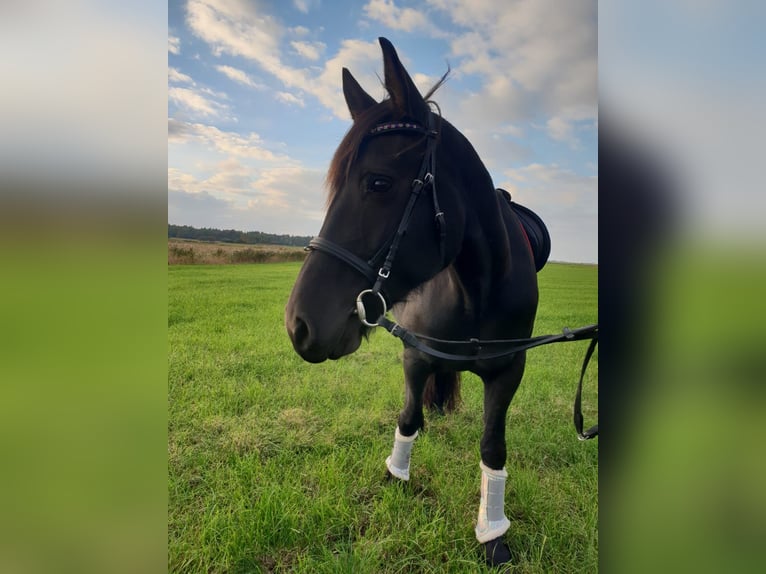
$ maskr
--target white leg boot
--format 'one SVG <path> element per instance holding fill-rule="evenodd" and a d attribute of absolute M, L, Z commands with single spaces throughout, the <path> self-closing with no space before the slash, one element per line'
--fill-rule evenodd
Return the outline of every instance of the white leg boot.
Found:
<path fill-rule="evenodd" d="M 391 455 L 386 460 L 387 467 L 390 473 L 399 479 L 409 481 L 409 472 L 410 456 L 413 443 L 418 435 L 418 431 L 408 437 L 402 435 L 397 425 L 395 433 L 395 440 Z"/>
<path fill-rule="evenodd" d="M 485 543 L 504 534 L 510 526 L 510 522 L 504 514 L 504 493 L 507 474 L 504 468 L 500 470 L 492 470 L 481 461 L 480 466 L 482 471 L 481 492 L 481 497 L 477 523 L 475 530 L 477 540 L 481 543 Z"/>

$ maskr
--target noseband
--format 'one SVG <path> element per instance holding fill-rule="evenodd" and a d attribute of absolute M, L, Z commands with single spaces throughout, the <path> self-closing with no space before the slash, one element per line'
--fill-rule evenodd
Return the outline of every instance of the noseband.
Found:
<path fill-rule="evenodd" d="M 446 223 L 438 202 L 435 179 L 436 151 L 438 133 L 434 128 L 434 114 L 429 114 L 428 128 L 419 124 L 406 122 L 391 122 L 380 124 L 371 129 L 367 136 L 369 138 L 387 134 L 404 132 L 423 134 L 428 141 L 423 161 L 417 176 L 412 182 L 410 196 L 399 224 L 392 238 L 385 242 L 370 260 L 366 261 L 340 245 L 322 237 L 313 237 L 306 250 L 323 252 L 344 262 L 366 277 L 373 286 L 360 292 L 356 300 L 356 308 L 359 319 L 365 325 L 371 327 L 377 326 L 381 317 L 386 314 L 388 307 L 382 290 L 384 282 L 388 279 L 401 241 L 407 230 L 417 200 L 424 189 L 430 187 L 439 235 L 440 254 L 443 262 L 445 253 Z M 379 263 L 385 252 L 385 259 Z"/>

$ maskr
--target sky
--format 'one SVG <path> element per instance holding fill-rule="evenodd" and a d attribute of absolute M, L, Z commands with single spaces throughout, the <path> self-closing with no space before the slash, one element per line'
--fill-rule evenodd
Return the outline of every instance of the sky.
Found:
<path fill-rule="evenodd" d="M 170 0 L 168 11 L 168 222 L 174 224 L 298 235 L 317 235 L 324 216 L 326 171 L 335 150 L 351 123 L 341 91 L 341 69 L 346 66 L 371 96 L 382 100 L 382 57 L 377 37 L 390 39 L 422 94 L 450 67 L 449 79 L 434 96 L 444 116 L 470 140 L 489 170 L 495 185 L 511 192 L 514 200 L 536 211 L 548 225 L 552 240 L 551 261 L 598 263 L 598 168 L 597 3 L 593 0 L 508 0 L 371 0 L 367 1 L 329 0 Z"/>

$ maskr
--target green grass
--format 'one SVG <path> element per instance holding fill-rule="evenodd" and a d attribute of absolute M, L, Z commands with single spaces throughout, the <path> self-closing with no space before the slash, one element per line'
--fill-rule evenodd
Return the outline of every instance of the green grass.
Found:
<path fill-rule="evenodd" d="M 173 572 L 376 572 L 482 572 L 473 530 L 480 496 L 479 443 L 482 427 L 482 384 L 474 375 L 464 375 L 462 408 L 448 417 L 427 415 L 425 428 L 414 446 L 409 484 L 386 483 L 384 461 L 390 451 L 403 393 L 400 341 L 378 332 L 352 356 L 316 365 L 305 363 L 294 353 L 283 325 L 284 307 L 300 264 L 292 264 L 169 267 L 169 364 L 168 401 L 169 507 L 168 511 L 169 569 Z M 586 341 L 542 347 L 529 352 L 526 376 L 509 412 L 506 513 L 513 523 L 506 536 L 514 557 L 511 572 L 597 572 L 597 441 L 578 442 L 571 423 L 571 407 Z M 535 335 L 597 322 L 597 267 L 549 263 L 539 276 L 541 295 Z M 597 421 L 597 352 L 590 365 L 584 392 L 586 426 Z"/>

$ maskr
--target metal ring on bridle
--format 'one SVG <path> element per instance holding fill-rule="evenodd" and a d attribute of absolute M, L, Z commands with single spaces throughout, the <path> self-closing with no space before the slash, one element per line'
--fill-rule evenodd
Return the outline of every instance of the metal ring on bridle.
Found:
<path fill-rule="evenodd" d="M 362 291 L 361 291 L 357 297 L 356 302 L 357 313 L 360 321 L 366 326 L 371 327 L 376 327 L 381 317 L 385 316 L 387 309 L 386 302 L 382 294 L 371 289 L 367 289 Z M 375 319 L 375 323 L 372 323 L 367 320 L 367 311 L 363 302 L 363 298 L 367 293 L 377 295 L 380 300 L 382 311 L 379 316 Z"/>

